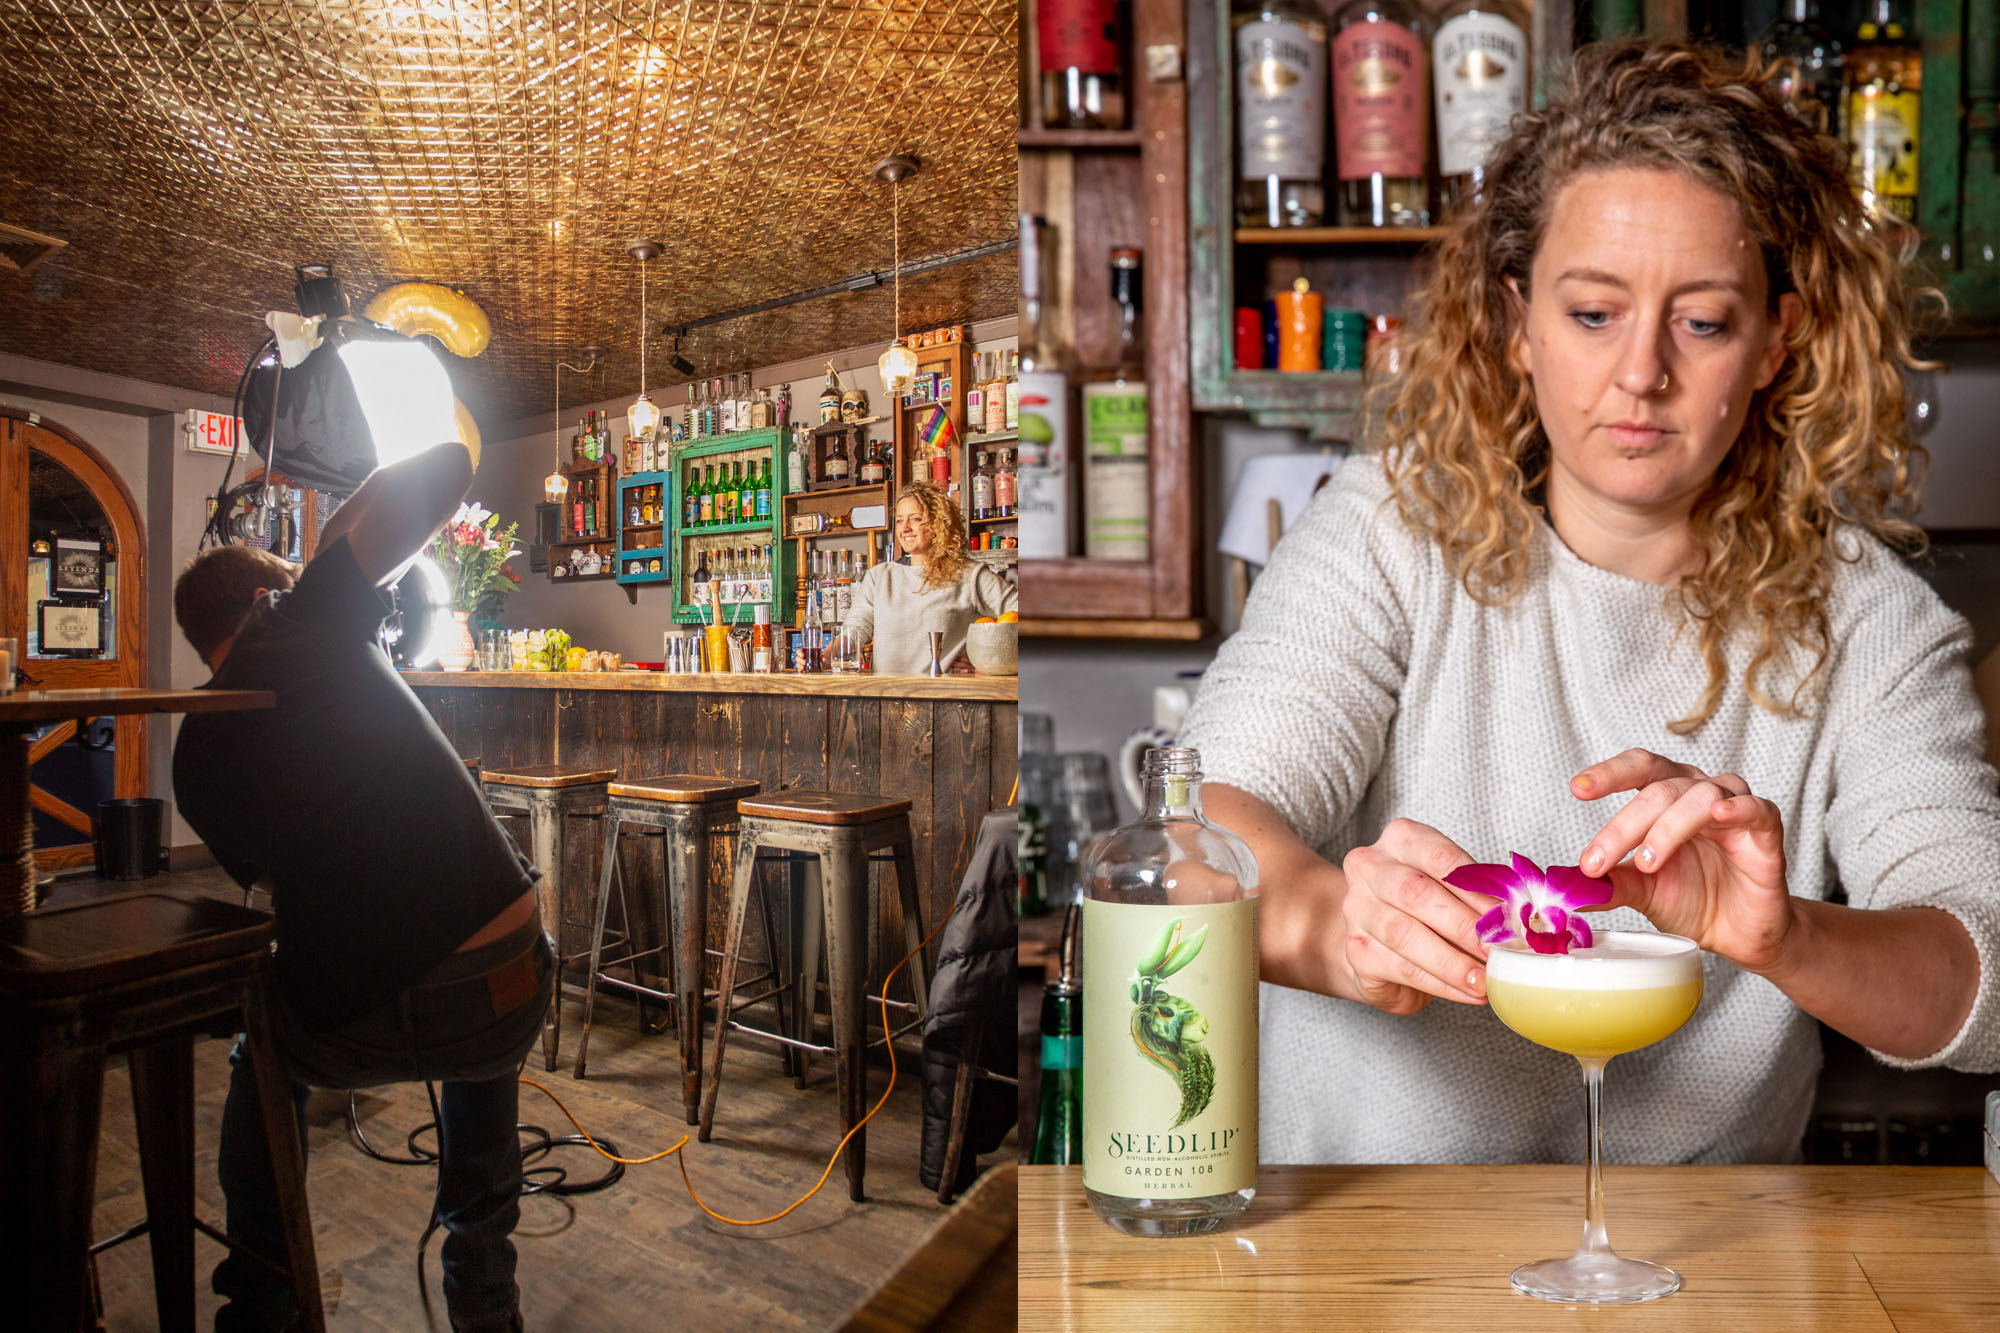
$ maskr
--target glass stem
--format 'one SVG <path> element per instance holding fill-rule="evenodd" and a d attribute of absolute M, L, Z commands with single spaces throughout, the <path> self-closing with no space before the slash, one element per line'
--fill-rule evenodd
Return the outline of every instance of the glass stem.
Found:
<path fill-rule="evenodd" d="M 1586 1215 L 1583 1235 L 1576 1257 L 1614 1255 L 1603 1221 L 1601 1167 L 1601 1109 L 1603 1076 L 1606 1060 L 1579 1058 L 1586 1080 L 1588 1132 Z"/>

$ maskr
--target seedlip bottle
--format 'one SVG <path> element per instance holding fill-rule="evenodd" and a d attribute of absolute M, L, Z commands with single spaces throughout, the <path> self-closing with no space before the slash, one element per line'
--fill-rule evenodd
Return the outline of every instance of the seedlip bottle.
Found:
<path fill-rule="evenodd" d="M 1099 1217 L 1119 1231 L 1142 1236 L 1186 1236 L 1217 1230 L 1243 1211 L 1253 1197 L 1258 1161 L 1258 919 L 1256 863 L 1241 838 L 1205 820 L 1201 812 L 1199 756 L 1190 748 L 1150 750 L 1144 763 L 1145 807 L 1138 820 L 1099 839 L 1084 865 L 1083 940 L 1084 1014 L 1083 1167 L 1086 1196 Z"/>

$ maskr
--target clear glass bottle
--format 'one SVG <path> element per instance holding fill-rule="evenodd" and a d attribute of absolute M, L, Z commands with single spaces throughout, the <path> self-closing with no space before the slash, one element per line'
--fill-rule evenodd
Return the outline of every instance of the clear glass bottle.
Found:
<path fill-rule="evenodd" d="M 1123 32 L 1119 0 L 1041 0 L 1036 10 L 1042 122 L 1046 129 L 1123 129 L 1126 116 L 1122 60 Z"/>
<path fill-rule="evenodd" d="M 1873 214 L 1913 223 L 1917 201 L 1922 53 L 1909 22 L 1906 0 L 1870 0 L 1854 44 L 1843 61 L 1847 88 L 1845 133 L 1850 146 L 1854 183 L 1864 206 Z"/>
<path fill-rule="evenodd" d="M 1820 132 L 1840 136 L 1842 124 L 1841 109 L 1845 58 L 1841 45 L 1822 25 L 1818 0 L 1782 0 L 1778 18 L 1763 36 L 1760 49 L 1765 60 L 1774 64 L 1772 83 L 1799 118 Z"/>
<path fill-rule="evenodd" d="M 1324 219 L 1325 132 L 1328 89 L 1326 27 L 1314 12 L 1283 0 L 1247 0 L 1233 16 L 1236 70 L 1237 148 L 1237 221 L 1245 227 L 1316 227 Z"/>
<path fill-rule="evenodd" d="M 988 453 L 983 449 L 976 452 L 974 469 L 971 478 L 971 516 L 976 519 L 986 519 L 994 517 L 994 478 Z"/>
<path fill-rule="evenodd" d="M 1428 56 L 1421 13 L 1407 0 L 1349 0 L 1332 16 L 1330 53 L 1337 169 L 1341 185 L 1342 223 L 1351 226 L 1397 227 L 1430 225 Z"/>
<path fill-rule="evenodd" d="M 1048 224 L 1043 217 L 1024 213 L 1020 218 L 1019 251 L 1021 282 L 1019 329 L 1022 353 L 1018 378 L 1006 386 L 1010 419 L 1006 425 L 1018 428 L 1020 548 L 1023 559 L 1056 559 L 1070 555 L 1070 482 L 1072 430 L 1065 356 L 1054 336 L 1053 320 L 1044 319 L 1046 295 L 1051 293 Z"/>
<path fill-rule="evenodd" d="M 1110 294 L 1120 312 L 1119 341 L 1113 364 L 1082 387 L 1085 557 L 1108 560 L 1147 560 L 1150 555 L 1149 528 L 1150 493 L 1148 388 L 1145 374 L 1142 311 L 1143 270 L 1140 250 L 1123 246 L 1110 251 Z"/>
<path fill-rule="evenodd" d="M 994 492 L 995 496 L 995 516 L 1004 518 L 1015 516 L 1017 501 L 1017 482 L 1012 453 L 1002 448 L 999 452 L 995 468 Z"/>
<path fill-rule="evenodd" d="M 1257 1165 L 1258 989 L 1257 866 L 1238 836 L 1205 820 L 1201 811 L 1199 756 L 1190 748 L 1151 749 L 1144 762 L 1145 808 L 1136 821 L 1097 840 L 1083 865 L 1083 990 L 1091 1000 L 1084 1013 L 1083 1169 L 1086 1198 L 1101 1220 L 1123 1233 L 1145 1236 L 1187 1236 L 1219 1229 L 1239 1215 L 1254 1197 Z"/>
<path fill-rule="evenodd" d="M 1526 113 L 1531 89 L 1528 20 L 1512 0 L 1455 0 L 1438 14 L 1438 26 L 1430 45 L 1443 209 L 1449 212 L 1472 202 L 1485 188 L 1485 165 L 1492 152 L 1508 132 L 1515 117 Z"/>

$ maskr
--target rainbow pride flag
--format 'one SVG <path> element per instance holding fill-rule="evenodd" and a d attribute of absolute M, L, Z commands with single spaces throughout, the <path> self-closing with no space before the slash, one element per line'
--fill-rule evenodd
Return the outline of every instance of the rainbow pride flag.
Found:
<path fill-rule="evenodd" d="M 935 448 L 943 448 L 953 438 L 954 430 L 947 407 L 941 404 L 933 407 L 923 420 L 920 430 L 920 436 L 926 445 Z"/>

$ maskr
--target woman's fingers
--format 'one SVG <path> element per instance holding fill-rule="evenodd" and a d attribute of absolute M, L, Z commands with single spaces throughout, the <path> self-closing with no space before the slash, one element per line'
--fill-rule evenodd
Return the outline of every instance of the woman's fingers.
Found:
<path fill-rule="evenodd" d="M 1396 988 L 1405 987 L 1465 1004 L 1483 1001 L 1484 951 L 1477 938 L 1477 914 L 1462 896 L 1402 857 L 1443 865 L 1444 861 L 1424 847 L 1426 834 L 1449 847 L 1449 842 L 1419 824 L 1397 829 L 1373 846 L 1356 849 L 1343 862 L 1349 890 L 1345 903 L 1346 958 L 1365 999 L 1392 1012 L 1403 1012 Z"/>
<path fill-rule="evenodd" d="M 1698 768 L 1672 760 L 1650 751 L 1635 748 L 1590 766 L 1573 777 L 1570 784 L 1572 793 L 1581 799 L 1595 800 L 1619 791 L 1639 790 L 1652 783 L 1674 779 L 1702 779 L 1710 776 Z M 1725 774 L 1713 779 L 1730 787 L 1734 794 L 1748 793 L 1748 785 L 1736 774 Z"/>
<path fill-rule="evenodd" d="M 1629 855 L 1639 870 L 1651 872 L 1713 821 L 1716 803 L 1740 796 L 1717 779 L 1678 778 L 1649 784 L 1600 830 L 1580 857 L 1579 866 L 1586 874 L 1599 875 Z"/>

